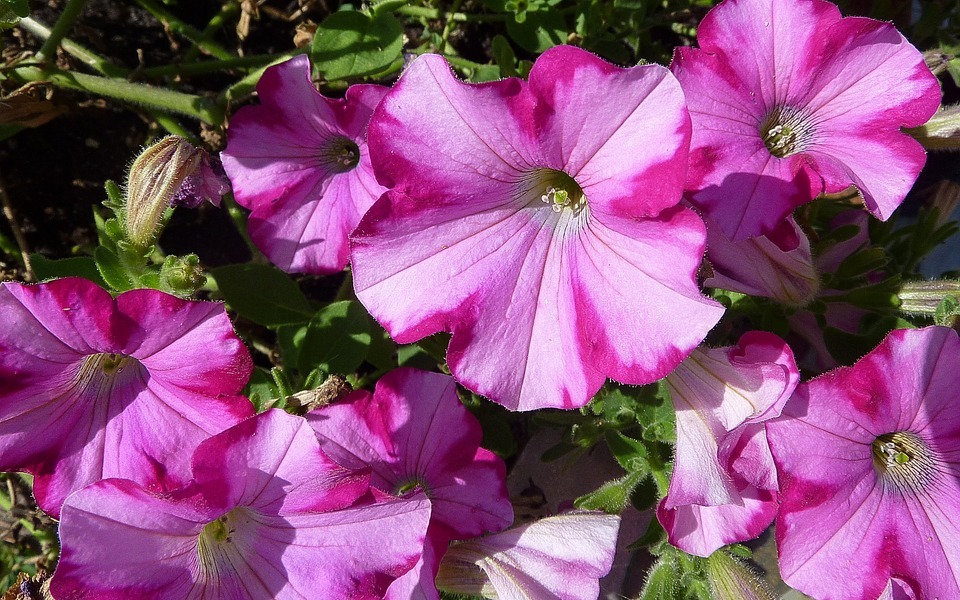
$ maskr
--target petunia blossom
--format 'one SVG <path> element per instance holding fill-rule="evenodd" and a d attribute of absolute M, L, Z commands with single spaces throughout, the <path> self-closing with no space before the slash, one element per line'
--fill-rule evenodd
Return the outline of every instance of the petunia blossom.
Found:
<path fill-rule="evenodd" d="M 325 453 L 341 465 L 352 469 L 371 468 L 371 484 L 386 492 L 396 494 L 419 487 L 430 497 L 432 504 L 432 519 L 444 525 L 459 540 L 503 529 L 512 523 L 513 511 L 507 494 L 505 480 L 506 468 L 502 460 L 493 453 L 480 447 L 482 432 L 479 422 L 463 405 L 457 396 L 455 382 L 449 376 L 401 367 L 388 373 L 378 381 L 374 393 L 355 391 L 343 401 L 318 408 L 305 416 L 318 435 Z"/>
<path fill-rule="evenodd" d="M 427 557 L 429 564 L 420 566 L 420 572 L 404 576 L 422 583 L 397 583 L 425 588 L 421 593 L 436 597 L 432 582 L 439 558 L 450 539 L 464 539 L 502 530 L 513 522 L 513 511 L 506 490 L 506 468 L 502 460 L 491 452 L 480 447 L 482 431 L 479 423 L 462 404 L 457 396 L 455 382 L 449 376 L 401 367 L 388 373 L 378 381 L 374 393 L 356 391 L 344 400 L 312 411 L 305 417 L 317 433 L 325 453 L 340 464 L 353 469 L 371 468 L 371 485 L 389 493 L 398 494 L 420 488 L 430 498 L 432 510 Z M 391 586 L 392 598 L 404 598 Z"/>
<path fill-rule="evenodd" d="M 368 473 L 346 471 L 324 455 L 312 430 L 303 419 L 275 409 L 249 419 L 203 442 L 193 456 L 194 481 L 182 490 L 156 495 L 132 482 L 119 479 L 102 480 L 70 496 L 64 506 L 60 528 L 62 554 L 50 588 L 56 598 L 112 600 L 180 599 L 205 600 L 344 598 L 363 600 L 382 599 L 388 585 L 417 562 L 429 518 L 429 502 L 422 494 L 404 499 L 389 498 L 370 489 Z"/>
<path fill-rule="evenodd" d="M 343 100 L 323 97 L 312 85 L 309 58 L 301 55 L 266 70 L 257 85 L 261 105 L 241 108 L 231 119 L 227 147 L 221 154 L 224 168 L 231 182 L 237 203 L 252 211 L 248 221 L 249 233 L 254 242 L 274 264 L 286 271 L 325 274 L 341 271 L 348 261 L 349 251 L 347 237 L 367 209 L 384 190 L 374 178 L 366 142 L 367 124 L 374 109 L 387 90 L 384 86 L 359 84 L 350 86 Z"/>
<path fill-rule="evenodd" d="M 955 405 L 960 384 L 960 339 L 955 331 L 942 326 L 921 329 L 892 331 L 879 346 L 851 367 L 838 368 L 799 386 L 779 418 L 766 424 L 781 488 L 781 505 L 776 527 L 781 573 L 786 584 L 821 600 L 874 600 L 883 594 L 885 598 L 960 598 L 960 513 L 960 413 Z"/>
<path fill-rule="evenodd" d="M 613 564 L 620 521 L 619 516 L 587 511 L 570 511 L 517 526 L 497 534 L 453 544 L 441 562 L 437 583 L 439 588 L 454 592 L 510 600 L 595 600 L 600 594 L 599 580 L 609 572 Z"/>
<path fill-rule="evenodd" d="M 940 88 L 920 53 L 891 24 L 860 17 L 842 17 L 836 6 L 823 0 L 726 0 L 710 11 L 697 29 L 698 48 L 676 48 L 671 68 L 685 91 L 693 123 L 687 198 L 718 224 L 724 235 L 735 241 L 772 232 L 795 208 L 822 193 L 835 193 L 855 184 L 871 214 L 885 221 L 912 187 L 925 161 L 925 152 L 918 142 L 900 130 L 924 124 L 936 111 L 940 102 Z"/>
<path fill-rule="evenodd" d="M 706 557 L 723 545 L 755 538 L 773 521 L 777 508 L 777 481 L 775 469 L 766 440 L 763 422 L 778 416 L 799 381 L 799 373 L 790 347 L 774 334 L 756 331 L 743 335 L 736 347 L 696 350 L 666 379 L 676 410 L 677 437 L 674 469 L 668 493 L 658 506 L 657 515 L 668 534 L 671 543 L 690 553 Z"/>
<path fill-rule="evenodd" d="M 446 359 L 453 375 L 466 387 L 514 410 L 584 406 L 608 377 L 633 385 L 660 379 L 693 350 L 719 318 L 723 308 L 700 294 L 695 278 L 704 247 L 704 225 L 692 211 L 678 206 L 685 176 L 689 123 L 681 90 L 669 71 L 654 64 L 620 69 L 579 48 L 558 45 L 539 56 L 526 82 L 515 78 L 477 85 L 459 82 L 441 56 L 423 55 L 413 62 L 373 114 L 368 136 L 378 181 L 391 188 L 364 217 L 351 240 L 354 281 L 358 298 L 398 342 L 408 343 L 439 331 L 453 332 Z"/>
<path fill-rule="evenodd" d="M 189 455 L 200 442 L 253 414 L 252 403 L 238 395 L 251 373 L 252 361 L 242 342 L 236 336 L 222 304 L 183 300 L 155 290 L 143 289 L 126 292 L 113 299 L 110 294 L 86 279 L 67 278 L 36 285 L 3 283 L 0 294 L 0 470 L 23 470 L 35 475 L 34 493 L 40 508 L 57 517 L 64 499 L 72 492 L 102 478 L 119 477 L 158 487 L 182 484 L 189 475 Z"/>
<path fill-rule="evenodd" d="M 704 286 L 724 289 L 755 296 L 769 297 L 789 306 L 802 307 L 815 298 L 820 288 L 820 277 L 814 263 L 809 240 L 792 217 L 788 217 L 769 234 L 735 242 L 724 236 L 717 225 L 707 218 L 708 244 L 707 254 L 712 270 L 712 275 L 704 280 Z"/>

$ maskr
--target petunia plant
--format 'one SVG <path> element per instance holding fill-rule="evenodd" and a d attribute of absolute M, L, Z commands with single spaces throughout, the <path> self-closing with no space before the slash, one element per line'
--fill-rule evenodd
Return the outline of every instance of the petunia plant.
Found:
<path fill-rule="evenodd" d="M 949 599 L 960 596 L 957 446 L 960 274 L 953 237 L 960 198 L 955 155 L 935 151 L 960 148 L 960 9 L 941 2 L 834 4 L 825 0 L 505 1 L 313 3 L 128 3 L 134 23 L 154 23 L 164 52 L 138 38 L 135 63 L 115 53 L 125 35 L 87 37 L 106 3 L 67 0 L 47 8 L 0 0 L 0 28 L 15 28 L 0 77 L 0 160 L 20 160 L 19 148 L 56 150 L 70 135 L 36 146 L 31 140 L 74 117 L 66 106 L 85 93 L 106 99 L 75 104 L 77 115 L 104 105 L 150 127 L 125 136 L 98 131 L 66 165 L 108 148 L 122 158 L 113 173 L 73 177 L 96 200 L 90 223 L 58 233 L 58 210 L 23 190 L 21 162 L 2 170 L 0 253 L 0 594 L 5 598 L 201 599 L 346 598 L 393 600 L 559 599 L 768 600 L 789 593 L 819 600 Z"/>

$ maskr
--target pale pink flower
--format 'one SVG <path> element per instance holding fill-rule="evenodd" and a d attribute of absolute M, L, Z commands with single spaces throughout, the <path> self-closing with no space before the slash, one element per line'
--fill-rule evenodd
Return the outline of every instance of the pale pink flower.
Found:
<path fill-rule="evenodd" d="M 736 347 L 696 350 L 666 379 L 676 411 L 677 438 L 673 473 L 668 493 L 658 506 L 657 515 L 668 534 L 671 543 L 690 553 L 706 557 L 723 545 L 755 538 L 774 520 L 777 508 L 777 477 L 762 423 L 778 415 L 799 382 L 799 373 L 790 347 L 774 334 L 756 331 L 743 335 Z"/>
<path fill-rule="evenodd" d="M 50 588 L 57 598 L 109 600 L 258 600 L 320 598 L 382 599 L 390 583 L 417 563 L 429 518 L 429 502 L 422 494 L 399 500 L 370 489 L 368 473 L 346 471 L 325 456 L 305 420 L 273 409 L 245 421 L 203 442 L 193 456 L 194 481 L 184 489 L 156 495 L 132 482 L 118 478 L 98 482 L 70 496 L 64 505 L 60 527 L 62 554 Z"/>
<path fill-rule="evenodd" d="M 923 147 L 900 128 L 921 126 L 938 110 L 941 89 L 920 54 L 891 24 L 860 17 L 843 18 L 834 4 L 821 0 L 727 0 L 711 10 L 698 27 L 698 48 L 677 48 L 671 68 L 685 90 L 693 125 L 687 198 L 718 224 L 723 234 L 734 241 L 772 232 L 795 208 L 822 193 L 835 193 L 855 184 L 871 214 L 885 221 L 895 210 L 914 183 L 926 159 Z"/>
<path fill-rule="evenodd" d="M 791 216 L 766 235 L 734 242 L 722 234 L 719 227 L 707 217 L 708 245 L 707 255 L 712 269 L 712 275 L 704 280 L 704 286 L 724 289 L 754 296 L 769 297 L 791 307 L 802 307 L 815 298 L 820 289 L 820 277 L 814 263 L 809 240 Z"/>
<path fill-rule="evenodd" d="M 960 413 L 957 409 L 957 391 L 960 387 L 960 341 L 956 332 L 943 326 L 894 331 L 876 348 L 851 367 L 838 368 L 799 386 L 779 418 L 767 423 L 768 438 L 777 468 L 782 495 L 776 529 L 783 580 L 798 590 L 822 600 L 874 600 L 885 593 L 884 598 L 960 598 L 960 482 Z"/>
<path fill-rule="evenodd" d="M 273 263 L 285 271 L 324 274 L 341 271 L 349 260 L 348 237 L 364 213 L 384 190 L 374 178 L 366 142 L 366 128 L 373 110 L 388 89 L 375 85 L 353 85 L 347 90 L 345 99 L 330 99 L 321 95 L 312 84 L 308 57 L 301 55 L 266 70 L 256 86 L 262 104 L 240 109 L 230 122 L 228 144 L 221 157 L 238 203 L 251 211 L 247 226 L 253 241 Z"/>
<path fill-rule="evenodd" d="M 681 90 L 668 70 L 653 64 L 620 69 L 577 47 L 557 46 L 540 55 L 526 82 L 514 78 L 474 86 L 457 80 L 442 57 L 427 54 L 415 60 L 379 106 L 370 124 L 369 143 L 378 180 L 391 188 L 367 213 L 351 240 L 356 295 L 398 343 L 409 343 L 439 331 L 453 332 L 446 359 L 453 375 L 466 387 L 516 411 L 550 407 L 573 408 L 585 405 L 608 377 L 630 384 L 648 383 L 663 377 L 694 349 L 720 317 L 723 309 L 700 294 L 695 278 L 704 247 L 704 225 L 692 211 L 678 206 L 685 176 L 689 123 Z"/>
<path fill-rule="evenodd" d="M 437 581 L 440 588 L 450 591 L 508 600 L 596 600 L 600 594 L 599 580 L 609 572 L 613 563 L 620 520 L 618 516 L 595 512 L 571 511 L 521 525 L 497 534 L 453 544 L 442 560 Z"/>
<path fill-rule="evenodd" d="M 183 483 L 189 476 L 190 453 L 202 441 L 254 413 L 250 401 L 238 395 L 251 373 L 252 361 L 242 342 L 237 338 L 222 304 L 186 301 L 152 289 L 126 291 L 113 300 L 109 293 L 84 278 L 67 278 L 36 285 L 5 283 L 0 288 L 0 470 L 21 470 L 35 474 L 34 493 L 41 508 L 57 517 L 66 495 L 102 478 L 119 477 L 160 488 Z"/>

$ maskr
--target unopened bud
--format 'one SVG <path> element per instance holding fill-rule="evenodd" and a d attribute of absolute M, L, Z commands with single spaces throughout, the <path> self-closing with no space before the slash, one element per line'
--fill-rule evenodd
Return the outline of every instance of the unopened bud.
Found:
<path fill-rule="evenodd" d="M 960 280 L 933 280 L 931 281 L 910 281 L 902 283 L 898 295 L 900 302 L 899 310 L 910 315 L 932 317 L 938 325 L 954 326 L 960 313 Z"/>
<path fill-rule="evenodd" d="M 125 236 L 130 243 L 139 248 L 145 248 L 154 242 L 160 233 L 161 220 L 167 208 L 175 204 L 196 207 L 206 198 L 214 204 L 218 204 L 221 196 L 228 190 L 225 177 L 216 172 L 212 159 L 204 150 L 196 148 L 186 140 L 177 136 L 167 136 L 143 151 L 135 160 L 129 169 L 122 220 Z"/>
<path fill-rule="evenodd" d="M 714 600 L 774 600 L 774 596 L 765 582 L 747 565 L 724 550 L 720 550 L 713 553 L 707 560 L 707 577 Z"/>
<path fill-rule="evenodd" d="M 904 130 L 916 139 L 928 150 L 960 150 L 960 105 L 953 105 L 948 107 L 944 107 L 925 124 L 919 127 Z"/>

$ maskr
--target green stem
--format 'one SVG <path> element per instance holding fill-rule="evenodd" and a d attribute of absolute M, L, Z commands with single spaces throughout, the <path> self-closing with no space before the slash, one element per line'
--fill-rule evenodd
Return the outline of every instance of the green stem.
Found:
<path fill-rule="evenodd" d="M 221 6 L 221 11 L 210 20 L 202 33 L 204 39 L 211 39 L 215 33 L 226 25 L 227 20 L 236 15 L 240 10 L 240 6 L 238 2 L 230 2 Z M 185 54 L 183 62 L 188 64 L 193 62 L 199 56 L 201 49 L 198 45 L 193 45 Z"/>
<path fill-rule="evenodd" d="M 46 40 L 37 54 L 37 58 L 43 60 L 50 57 L 55 57 L 57 47 L 60 43 L 81 13 L 85 0 L 68 0 L 64 9 L 54 26 L 49 36 Z"/>
<path fill-rule="evenodd" d="M 136 3 L 145 9 L 176 33 L 189 40 L 202 50 L 213 56 L 222 59 L 233 58 L 234 54 L 209 39 L 200 31 L 180 19 L 152 0 L 136 0 Z"/>
<path fill-rule="evenodd" d="M 9 71 L 9 75 L 24 81 L 47 81 L 59 87 L 77 90 L 187 115 L 212 125 L 220 125 L 224 117 L 224 109 L 213 100 L 194 95 L 182 93 L 137 83 L 84 74 L 51 69 L 42 69 L 34 67 L 18 67 Z"/>
<path fill-rule="evenodd" d="M 452 19 L 446 19 L 441 36 L 441 40 L 437 51 L 443 54 L 450 34 L 452 30 L 454 22 Z M 462 0 L 454 0 L 450 13 L 452 14 L 456 14 L 462 4 Z"/>
<path fill-rule="evenodd" d="M 150 78 L 164 76 L 187 75 L 197 75 L 217 72 L 229 69 L 244 69 L 264 67 L 277 61 L 279 55 L 254 55 L 246 57 L 235 57 L 227 59 L 208 60 L 200 62 L 165 65 L 145 68 L 139 71 L 140 75 Z M 305 48 L 303 51 L 286 53 L 280 56 L 286 57 L 305 52 Z"/>
<path fill-rule="evenodd" d="M 447 12 L 425 7 L 415 6 L 402 6 L 395 9 L 396 12 L 407 16 L 419 17 L 434 20 L 443 19 L 448 21 L 463 22 L 502 22 L 506 20 L 506 15 L 502 14 L 471 14 L 456 12 Z"/>
<path fill-rule="evenodd" d="M 226 209 L 237 231 L 244 241 L 251 254 L 251 262 L 264 263 L 263 256 L 259 249 L 253 242 L 249 235 L 247 228 L 247 219 L 231 193 L 226 195 L 222 199 L 222 204 Z"/>
<path fill-rule="evenodd" d="M 63 37 L 60 42 L 61 47 L 69 54 L 100 73 L 112 77 L 124 77 L 129 73 L 126 69 L 114 65 L 83 46 Z M 18 25 L 31 34 L 43 40 L 48 41 L 53 33 L 49 27 L 34 19 L 28 17 L 21 20 Z"/>

